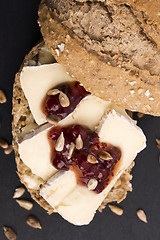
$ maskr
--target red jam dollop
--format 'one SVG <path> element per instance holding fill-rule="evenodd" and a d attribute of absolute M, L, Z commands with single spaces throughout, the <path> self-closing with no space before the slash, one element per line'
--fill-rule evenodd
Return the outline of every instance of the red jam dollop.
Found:
<path fill-rule="evenodd" d="M 87 92 L 83 86 L 81 86 L 79 82 L 75 81 L 73 82 L 67 82 L 59 85 L 54 88 L 57 89 L 67 95 L 68 98 L 70 103 L 69 106 L 65 107 L 62 106 L 59 100 L 59 94 L 46 96 L 43 102 L 42 110 L 47 116 L 48 114 L 53 115 L 58 117 L 61 119 L 63 119 L 70 114 L 74 110 L 81 100 L 89 94 L 89 92 Z"/>
<path fill-rule="evenodd" d="M 52 153 L 52 163 L 54 167 L 60 170 L 67 170 L 71 169 L 75 171 L 77 178 L 77 182 L 84 185 L 88 185 L 89 179 L 96 179 L 98 183 L 94 191 L 98 193 L 102 192 L 109 182 L 111 176 L 113 176 L 113 170 L 116 164 L 121 158 L 121 153 L 120 149 L 111 145 L 106 143 L 100 142 L 99 137 L 96 133 L 80 125 L 71 125 L 63 128 L 57 126 L 52 128 L 49 132 L 49 139 L 53 150 Z M 70 150 L 71 143 L 76 145 L 76 139 L 80 134 L 83 145 L 81 149 L 74 148 L 73 152 L 70 158 L 68 158 L 69 148 Z M 62 151 L 57 151 L 55 147 L 58 139 L 63 131 L 64 139 L 64 145 Z M 111 156 L 111 160 L 106 160 L 102 159 L 100 153 L 106 151 Z M 87 161 L 88 155 L 92 155 L 97 162 L 93 164 Z"/>

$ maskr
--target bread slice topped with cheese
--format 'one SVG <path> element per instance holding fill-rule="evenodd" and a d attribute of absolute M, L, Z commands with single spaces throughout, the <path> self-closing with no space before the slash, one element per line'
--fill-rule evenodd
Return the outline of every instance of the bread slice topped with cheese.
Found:
<path fill-rule="evenodd" d="M 116 201 L 120 203 L 126 196 L 127 192 L 132 190 L 130 181 L 132 177 L 130 172 L 134 164 L 133 160 L 135 159 L 138 153 L 146 147 L 146 139 L 141 129 L 137 126 L 135 121 L 128 116 L 124 108 L 118 106 L 109 100 L 107 101 L 96 96 L 82 85 L 80 78 L 79 81 L 69 74 L 64 65 L 57 62 L 43 42 L 41 42 L 31 50 L 31 51 L 26 57 L 19 71 L 16 76 L 13 92 L 13 144 L 15 152 L 18 174 L 22 182 L 27 188 L 31 195 L 41 206 L 47 210 L 49 214 L 57 212 L 65 219 L 71 223 L 77 225 L 85 225 L 91 222 L 97 210 L 102 210 L 108 202 Z M 64 46 L 60 45 L 61 51 Z"/>
<path fill-rule="evenodd" d="M 47 46 L 58 62 L 64 65 L 71 76 L 73 75 L 76 80 L 80 80 L 87 90 L 97 96 L 105 100 L 110 100 L 114 103 L 122 107 L 130 110 L 158 116 L 160 115 L 160 104 L 159 102 L 160 90 L 160 16 L 159 12 L 160 6 L 160 1 L 156 0 L 101 0 L 97 1 L 77 0 L 42 0 L 39 9 L 39 23 L 44 40 Z"/>

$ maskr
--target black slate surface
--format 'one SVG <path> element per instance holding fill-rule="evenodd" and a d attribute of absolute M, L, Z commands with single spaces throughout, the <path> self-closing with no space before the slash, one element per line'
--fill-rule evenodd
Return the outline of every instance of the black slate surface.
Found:
<path fill-rule="evenodd" d="M 124 210 L 124 214 L 120 217 L 114 214 L 107 208 L 100 214 L 99 212 L 89 226 L 77 227 L 70 224 L 64 220 L 57 214 L 50 216 L 34 202 L 34 209 L 29 212 L 19 207 L 12 197 L 15 188 L 21 186 L 16 171 L 16 166 L 14 160 L 14 152 L 8 156 L 4 154 L 2 149 L 0 149 L 0 240 L 6 239 L 2 229 L 3 225 L 10 226 L 16 230 L 18 240 L 98 240 L 156 240 L 160 239 L 160 166 L 158 162 L 159 150 L 156 148 L 155 139 L 160 137 L 160 118 L 156 117 L 146 116 L 137 122 L 146 134 L 148 146 L 136 159 L 136 165 L 133 171 L 133 192 L 129 193 L 127 199 L 123 201 L 120 205 Z M 4 137 L 11 143 L 12 139 L 11 130 L 11 122 L 12 118 L 11 113 L 12 87 L 14 80 L 14 76 L 23 60 L 24 57 L 28 52 L 41 37 L 39 29 L 36 22 L 37 18 L 37 11 L 39 0 L 26 0 L 28 1 L 16 0 L 12 1 L 6 0 L 0 0 L 0 89 L 4 90 L 8 99 L 7 103 L 0 105 L 0 137 Z M 38 217 L 43 227 L 43 230 L 35 230 L 26 225 L 25 220 L 30 213 Z M 141 222 L 136 215 L 136 210 L 139 208 L 144 209 L 147 215 L 148 220 L 148 224 Z M 26 192 L 24 196 L 26 199 L 30 199 L 30 195 Z"/>

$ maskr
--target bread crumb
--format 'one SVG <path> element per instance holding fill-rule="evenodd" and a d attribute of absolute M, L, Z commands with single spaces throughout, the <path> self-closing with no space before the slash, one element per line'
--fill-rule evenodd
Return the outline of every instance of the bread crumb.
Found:
<path fill-rule="evenodd" d="M 151 109 L 152 108 L 148 105 L 146 105 L 146 108 L 149 112 Z"/>
<path fill-rule="evenodd" d="M 143 91 L 142 87 L 141 89 L 140 87 L 137 92 L 139 93 L 137 94 L 141 94 Z"/>
<path fill-rule="evenodd" d="M 155 99 L 152 97 L 150 97 L 149 100 L 153 101 Z"/>
<path fill-rule="evenodd" d="M 59 55 L 59 50 L 57 49 L 55 49 L 55 51 L 57 55 L 58 57 Z"/>
<path fill-rule="evenodd" d="M 130 93 L 133 94 L 136 92 L 134 90 L 130 90 Z"/>
<path fill-rule="evenodd" d="M 64 44 L 62 43 L 58 45 L 58 47 L 62 53 L 64 50 Z"/>
<path fill-rule="evenodd" d="M 136 82 L 137 81 L 133 81 L 128 83 L 131 85 L 132 87 Z"/>
<path fill-rule="evenodd" d="M 150 95 L 150 91 L 148 89 L 145 93 L 146 96 L 148 97 Z"/>

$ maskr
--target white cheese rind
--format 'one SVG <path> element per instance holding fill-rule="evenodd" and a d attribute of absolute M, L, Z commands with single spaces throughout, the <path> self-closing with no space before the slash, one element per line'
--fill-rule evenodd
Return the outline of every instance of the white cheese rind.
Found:
<path fill-rule="evenodd" d="M 45 198 L 47 202 L 53 206 L 61 216 L 71 223 L 78 225 L 84 225 L 89 223 L 93 218 L 96 211 L 103 201 L 106 196 L 125 169 L 129 166 L 136 156 L 138 152 L 144 149 L 146 145 L 146 139 L 143 133 L 139 127 L 131 120 L 119 114 L 112 110 L 104 117 L 97 131 L 99 135 L 101 141 L 109 143 L 120 148 L 122 153 L 122 157 L 119 163 L 119 166 L 115 168 L 114 176 L 110 182 L 104 190 L 99 194 L 94 193 L 93 191 L 89 191 L 87 187 L 78 185 L 76 182 L 76 177 L 74 172 L 69 171 L 58 175 L 59 177 L 57 181 L 57 173 L 52 180 L 51 178 L 49 184 L 49 188 L 46 184 L 40 192 L 41 196 Z M 64 197 L 63 189 L 59 188 L 58 183 L 60 186 L 63 181 L 65 189 L 69 188 L 70 195 L 68 192 Z M 52 192 L 52 187 L 53 189 L 56 181 L 56 187 L 58 190 L 58 196 L 62 196 L 63 193 L 63 199 L 60 197 L 60 201 L 56 200 L 57 195 L 56 191 Z M 47 191 L 49 195 L 49 199 L 47 196 Z M 64 183 L 64 177 L 65 177 L 65 181 L 67 184 Z"/>
<path fill-rule="evenodd" d="M 53 175 L 57 172 L 57 169 L 53 167 L 52 163 L 50 162 L 51 154 L 51 149 L 50 144 L 48 138 L 48 129 L 47 129 L 36 135 L 30 139 L 24 141 L 20 144 L 19 145 L 19 151 L 20 157 L 25 164 L 26 165 L 30 168 L 33 174 L 35 174 L 40 177 L 44 180 L 46 181 L 47 180 Z"/>
<path fill-rule="evenodd" d="M 75 175 L 73 171 L 60 171 L 50 179 L 49 180 L 46 185 L 47 187 L 48 188 L 43 188 L 41 189 L 40 194 L 44 196 L 44 200 L 45 199 L 50 202 L 50 204 L 54 209 L 62 200 L 63 202 L 64 197 L 70 194 L 72 190 L 76 187 L 77 183 L 75 180 Z M 51 183 L 55 182 L 54 183 L 54 184 Z"/>
<path fill-rule="evenodd" d="M 66 73 L 66 70 L 64 66 L 60 64 L 56 63 L 53 64 L 49 64 L 38 66 L 32 66 L 23 67 L 20 77 L 20 83 L 26 98 L 27 98 L 30 109 L 37 124 L 42 124 L 46 122 L 46 117 L 44 113 L 42 111 L 42 102 L 48 91 L 49 90 L 53 88 L 62 83 L 72 81 L 74 80 Z"/>

